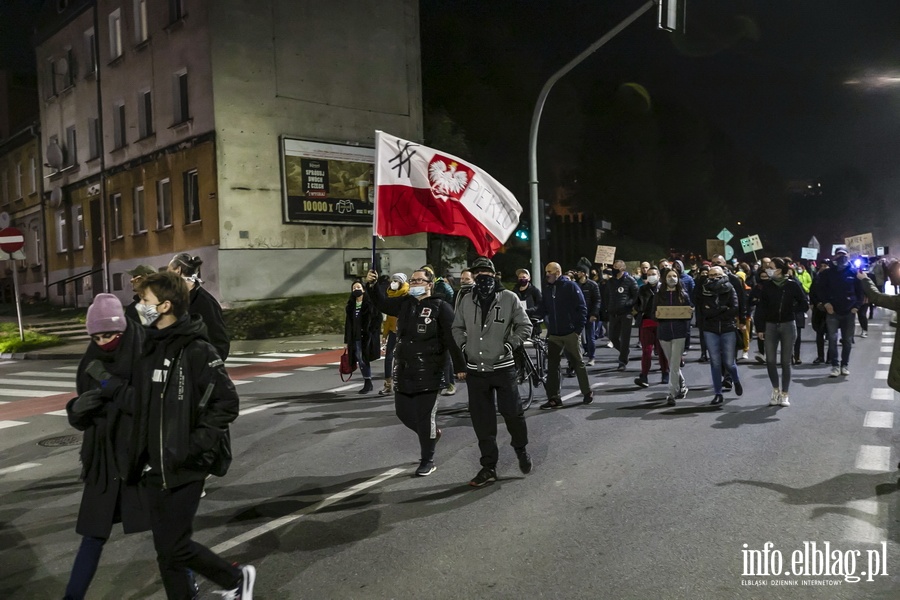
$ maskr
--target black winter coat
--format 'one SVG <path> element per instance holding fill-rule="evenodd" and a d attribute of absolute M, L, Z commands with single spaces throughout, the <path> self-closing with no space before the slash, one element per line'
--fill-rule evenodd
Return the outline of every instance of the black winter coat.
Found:
<path fill-rule="evenodd" d="M 736 318 L 739 312 L 738 297 L 734 287 L 724 277 L 716 280 L 708 279 L 695 289 L 696 307 L 702 317 L 699 321 L 699 325 L 702 331 L 720 334 L 736 331 Z"/>
<path fill-rule="evenodd" d="M 630 315 L 638 298 L 638 286 L 634 278 L 629 273 L 624 273 L 621 278 L 611 278 L 607 281 L 608 309 L 608 313 L 610 318 L 617 316 Z"/>
<path fill-rule="evenodd" d="M 577 282 L 584 296 L 588 313 L 588 317 L 594 317 L 599 320 L 601 304 L 600 291 L 597 283 L 588 278 L 584 283 Z"/>
<path fill-rule="evenodd" d="M 393 381 L 397 391 L 403 394 L 415 394 L 440 390 L 448 352 L 452 360 L 455 374 L 465 370 L 465 359 L 451 336 L 454 313 L 449 303 L 437 298 L 429 297 L 420 300 L 408 295 L 393 298 L 387 297 L 381 286 L 373 286 L 368 289 L 379 311 L 398 318 L 397 334 L 398 338 L 394 352 Z"/>
<path fill-rule="evenodd" d="M 660 319 L 658 322 L 657 336 L 660 341 L 669 341 L 686 337 L 690 329 L 690 319 Z M 691 306 L 691 300 L 687 292 L 682 290 L 680 294 L 676 291 L 664 287 L 656 294 L 655 301 L 655 306 Z"/>
<path fill-rule="evenodd" d="M 535 313 L 538 318 L 543 318 L 547 326 L 548 335 L 563 336 L 576 332 L 580 333 L 584 328 L 587 318 L 587 307 L 580 287 L 566 276 L 560 276 L 554 284 L 547 284 L 542 296 L 542 303 Z"/>
<path fill-rule="evenodd" d="M 227 360 L 230 350 L 230 342 L 225 324 L 221 305 L 210 293 L 197 283 L 190 292 L 189 314 L 194 315 L 199 315 L 206 327 L 207 340 L 213 345 L 223 361 Z"/>
<path fill-rule="evenodd" d="M 68 402 L 66 409 L 69 422 L 74 428 L 84 432 L 80 455 L 82 465 L 81 478 L 85 483 L 75 529 L 78 535 L 109 539 L 113 523 L 121 522 L 126 534 L 149 530 L 148 512 L 142 501 L 138 486 L 126 483 L 126 476 L 136 456 L 135 434 L 137 425 L 135 415 L 138 409 L 138 391 L 133 384 L 133 377 L 140 371 L 140 358 L 145 332 L 137 323 L 129 320 L 118 347 L 114 352 L 104 352 L 94 342 L 90 343 L 79 365 L 76 377 L 76 389 L 83 402 L 76 398 Z M 107 378 L 87 374 L 88 365 L 100 368 L 96 370 L 112 376 Z M 96 400 L 91 403 L 87 402 L 89 396 Z"/>
<path fill-rule="evenodd" d="M 635 307 L 638 313 L 637 318 L 638 326 L 644 319 L 655 320 L 656 298 L 658 292 L 662 286 L 658 283 L 654 285 L 646 283 L 639 288 L 638 295 L 638 300 Z"/>
<path fill-rule="evenodd" d="M 346 306 L 344 343 L 349 345 L 349 353 L 351 364 L 358 364 L 354 342 L 357 340 L 361 341 L 362 351 L 364 360 L 369 363 L 381 357 L 380 334 L 383 318 L 371 298 L 364 294 L 362 298 L 362 304 L 359 316 L 355 316 L 355 309 L 356 299 L 351 295 Z"/>
<path fill-rule="evenodd" d="M 804 313 L 809 308 L 808 299 L 799 282 L 792 279 L 788 279 L 780 286 L 771 280 L 762 282 L 758 296 L 759 300 L 755 315 L 755 324 L 760 331 L 764 331 L 766 323 L 784 323 L 796 321 L 798 311 Z"/>

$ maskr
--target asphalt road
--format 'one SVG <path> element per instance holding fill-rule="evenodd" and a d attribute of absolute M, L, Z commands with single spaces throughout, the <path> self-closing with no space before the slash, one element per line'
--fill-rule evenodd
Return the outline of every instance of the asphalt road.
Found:
<path fill-rule="evenodd" d="M 437 471 L 426 479 L 411 476 L 418 460 L 416 436 L 397 422 L 390 397 L 356 394 L 361 382 L 340 383 L 334 352 L 302 358 L 239 356 L 228 363 L 242 397 L 243 414 L 232 427 L 235 461 L 226 478 L 211 480 L 196 521 L 196 538 L 231 559 L 258 567 L 257 599 L 415 599 L 424 598 L 561 599 L 896 598 L 900 576 L 900 544 L 895 415 L 900 397 L 887 387 L 885 378 L 894 330 L 881 315 L 871 324 L 869 338 L 855 340 L 849 378 L 828 379 L 826 368 L 810 365 L 815 351 L 810 340 L 802 344 L 804 364 L 796 369 L 789 408 L 768 408 L 770 388 L 763 365 L 741 363 L 744 396 L 727 395 L 723 407 L 712 406 L 709 366 L 697 363 L 697 349 L 687 355 L 688 399 L 666 408 L 658 371 L 651 373 L 649 389 L 636 389 L 637 363 L 617 374 L 613 350 L 602 349 L 590 373 L 598 392 L 592 405 L 581 405 L 577 394 L 563 410 L 527 412 L 535 471 L 526 477 L 519 472 L 501 421 L 499 482 L 480 490 L 465 485 L 479 469 L 476 440 L 465 411 L 465 385 L 456 396 L 441 398 Z M 28 361 L 0 364 L 0 390 L 43 390 L 44 399 L 0 395 L 0 476 L 0 598 L 60 598 L 80 539 L 73 531 L 80 495 L 77 437 L 58 447 L 41 445 L 75 433 L 56 412 L 63 407 L 67 389 L 39 384 L 71 381 L 74 361 Z M 88 597 L 110 599 L 163 597 L 149 533 L 125 536 L 116 528 Z M 752 576 L 747 560 L 760 558 L 768 541 L 767 564 L 783 569 L 780 576 Z M 830 575 L 818 575 L 809 557 L 828 543 Z M 575 379 L 565 379 L 566 392 L 578 394 Z M 878 575 L 870 574 L 876 558 L 886 560 Z M 203 598 L 212 598 L 212 584 L 203 581 Z"/>

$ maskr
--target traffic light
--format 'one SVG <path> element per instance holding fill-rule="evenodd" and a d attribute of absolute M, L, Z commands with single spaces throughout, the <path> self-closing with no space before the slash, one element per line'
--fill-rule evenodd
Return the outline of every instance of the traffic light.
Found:
<path fill-rule="evenodd" d="M 543 200 L 541 202 L 541 218 L 542 226 L 539 231 L 540 235 L 540 239 L 545 240 L 548 238 L 551 231 L 552 215 L 553 217 L 549 201 Z"/>
<path fill-rule="evenodd" d="M 527 221 L 521 220 L 518 226 L 514 233 L 515 238 L 522 241 L 527 241 L 530 239 L 529 226 Z"/>

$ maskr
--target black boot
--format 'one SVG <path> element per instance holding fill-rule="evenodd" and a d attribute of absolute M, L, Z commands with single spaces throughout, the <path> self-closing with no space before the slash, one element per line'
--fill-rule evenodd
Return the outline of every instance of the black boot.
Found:
<path fill-rule="evenodd" d="M 362 394 L 366 394 L 372 392 L 374 389 L 371 378 L 365 378 L 364 381 L 364 385 L 362 389 L 357 393 Z"/>

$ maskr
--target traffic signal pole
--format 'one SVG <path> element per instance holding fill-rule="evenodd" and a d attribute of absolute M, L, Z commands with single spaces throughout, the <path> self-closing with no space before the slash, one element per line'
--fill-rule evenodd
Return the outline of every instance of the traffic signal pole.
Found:
<path fill-rule="evenodd" d="M 556 82 L 589 56 L 613 38 L 649 10 L 657 3 L 653 0 L 650 0 L 550 77 L 541 90 L 535 106 L 530 128 L 529 141 L 529 186 L 531 215 L 532 273 L 543 273 L 543 267 L 540 254 L 540 242 L 539 227 L 543 227 L 543 222 L 539 222 L 537 217 L 540 213 L 538 187 L 537 162 L 536 152 L 538 128 L 546 99 Z"/>

